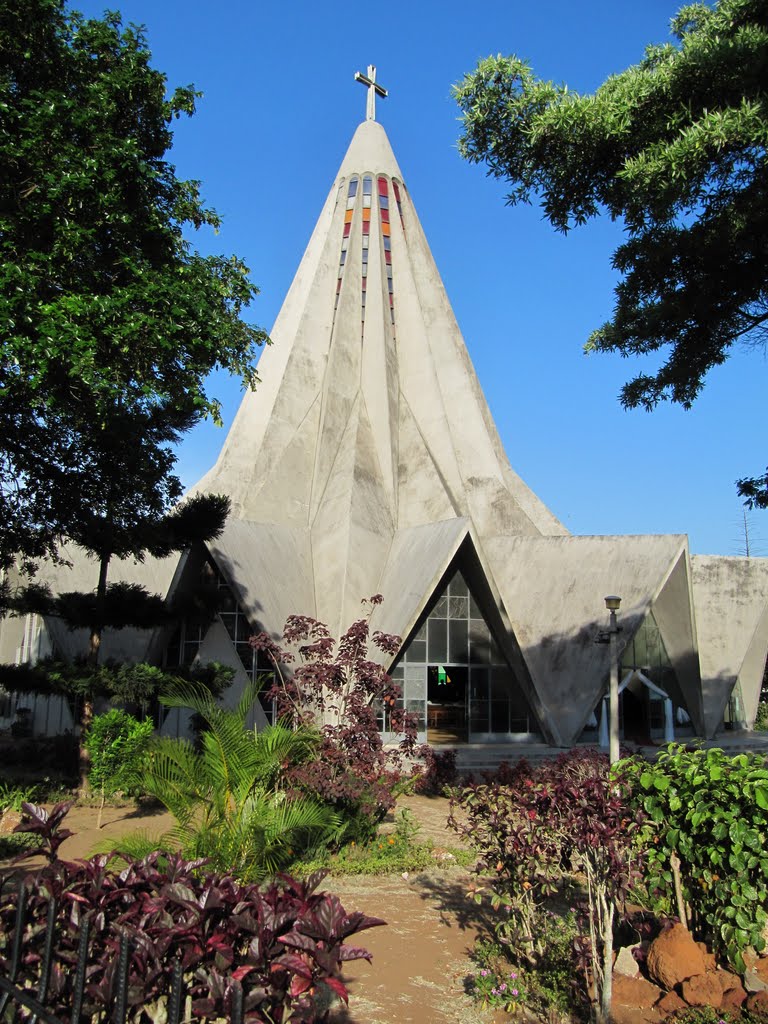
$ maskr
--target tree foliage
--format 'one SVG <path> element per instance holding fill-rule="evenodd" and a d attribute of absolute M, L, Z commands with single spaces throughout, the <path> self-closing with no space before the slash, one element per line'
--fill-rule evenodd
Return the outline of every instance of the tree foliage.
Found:
<path fill-rule="evenodd" d="M 665 398 L 689 407 L 700 392 L 707 372 L 725 361 L 736 342 L 765 343 L 768 320 L 767 262 L 768 254 L 768 9 L 761 0 L 721 0 L 712 7 L 700 2 L 683 7 L 671 24 L 676 42 L 648 47 L 641 62 L 608 79 L 591 95 L 581 95 L 563 86 L 537 79 L 528 64 L 516 56 L 487 58 L 454 89 L 463 116 L 462 155 L 471 162 L 485 162 L 489 174 L 510 183 L 510 204 L 539 199 L 547 220 L 563 233 L 603 212 L 624 222 L 627 237 L 612 256 L 620 276 L 612 319 L 590 335 L 586 348 L 642 356 L 662 351 L 665 360 L 655 373 L 640 373 L 623 387 L 620 400 L 626 406 L 651 408 Z M 768 506 L 768 477 L 739 481 L 740 491 L 751 504 Z"/>
<path fill-rule="evenodd" d="M 73 522 L 90 531 L 93 524 L 80 517 L 93 493 L 104 494 L 98 466 L 117 461 L 110 493 L 131 500 L 120 472 L 143 460 L 155 482 L 142 491 L 168 508 L 179 482 L 168 482 L 168 445 L 202 415 L 218 416 L 218 402 L 206 392 L 206 374 L 219 365 L 253 384 L 256 346 L 266 339 L 262 331 L 243 322 L 242 314 L 256 293 L 243 262 L 232 256 L 200 256 L 184 235 L 189 228 L 218 227 L 217 213 L 203 205 L 198 182 L 180 180 L 168 159 L 174 118 L 193 113 L 198 94 L 189 86 L 166 96 L 166 76 L 152 67 L 143 30 L 123 26 L 117 14 L 91 21 L 65 8 L 64 0 L 31 0 L 23 4 L 0 4 L 0 322 L 3 342 L 0 357 L 0 509 L 5 527 L 0 554 L 6 562 L 17 551 L 34 558 L 53 551 L 58 538 L 73 535 Z M 128 448 L 139 434 L 147 440 L 134 454 Z"/>

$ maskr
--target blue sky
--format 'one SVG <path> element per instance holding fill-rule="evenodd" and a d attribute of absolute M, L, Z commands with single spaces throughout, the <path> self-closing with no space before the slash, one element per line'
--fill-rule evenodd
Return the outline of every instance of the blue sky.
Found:
<path fill-rule="evenodd" d="M 170 86 L 193 84 L 205 94 L 193 119 L 178 121 L 172 157 L 180 176 L 201 179 L 205 200 L 225 218 L 220 234 L 200 233 L 193 241 L 204 252 L 236 253 L 246 261 L 261 292 L 248 317 L 269 330 L 281 305 L 354 129 L 365 116 L 365 90 L 352 76 L 373 62 L 390 97 L 377 103 L 377 117 L 387 130 L 513 467 L 574 534 L 688 532 L 693 553 L 744 554 L 742 511 L 733 480 L 765 471 L 766 455 L 765 353 L 741 349 L 713 374 L 691 412 L 667 404 L 653 413 L 623 411 L 616 398 L 623 382 L 645 367 L 638 361 L 603 355 L 584 356 L 582 346 L 591 330 L 609 317 L 613 306 L 610 256 L 621 236 L 620 226 L 598 220 L 563 237 L 550 228 L 537 208 L 506 207 L 503 187 L 460 159 L 455 145 L 460 129 L 450 87 L 488 53 L 516 53 L 530 60 L 537 74 L 587 92 L 641 57 L 645 44 L 667 40 L 669 21 L 680 4 L 651 0 L 618 3 L 614 0 L 458 3 L 452 0 L 392 4 L 178 0 L 113 0 L 126 21 L 146 25 L 154 65 L 166 73 Z M 213 462 L 226 434 L 203 423 L 182 444 L 178 469 L 185 484 L 192 485 Z M 226 430 L 240 402 L 239 383 L 221 375 L 210 386 L 223 403 Z M 750 515 L 753 553 L 768 554 L 768 513 Z M 75 2 L 71 5 L 89 15 L 102 15 L 105 3 Z"/>

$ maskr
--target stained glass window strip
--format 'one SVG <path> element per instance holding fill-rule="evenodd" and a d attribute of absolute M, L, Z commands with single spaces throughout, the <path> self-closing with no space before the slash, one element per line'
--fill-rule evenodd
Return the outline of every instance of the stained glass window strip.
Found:
<path fill-rule="evenodd" d="M 335 300 L 334 315 L 338 307 L 345 263 L 346 259 L 359 182 L 359 178 L 351 178 L 348 184 L 347 191 L 347 200 L 344 221 Z"/>
<path fill-rule="evenodd" d="M 389 183 L 387 177 L 379 176 L 377 180 L 377 185 L 379 204 L 379 213 L 387 278 L 389 304 L 391 323 L 395 323 L 392 265 L 391 256 L 391 230 L 389 212 Z"/>

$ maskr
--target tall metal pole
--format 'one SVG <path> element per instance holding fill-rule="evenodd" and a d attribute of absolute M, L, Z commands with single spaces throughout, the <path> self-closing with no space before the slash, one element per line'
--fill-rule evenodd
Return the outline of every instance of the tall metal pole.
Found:
<path fill-rule="evenodd" d="M 610 714 L 609 729 L 609 763 L 613 766 L 619 759 L 619 703 L 618 680 L 618 652 L 617 635 L 618 631 L 616 610 L 611 608 L 609 629 L 610 635 L 610 674 L 609 707 Z"/>
<path fill-rule="evenodd" d="M 621 603 L 621 598 L 614 595 L 605 597 L 605 604 L 610 613 L 609 632 L 610 654 L 609 713 L 609 763 L 613 766 L 619 759 L 619 706 L 618 677 L 618 651 L 617 636 L 619 629 L 617 622 L 617 612 Z"/>

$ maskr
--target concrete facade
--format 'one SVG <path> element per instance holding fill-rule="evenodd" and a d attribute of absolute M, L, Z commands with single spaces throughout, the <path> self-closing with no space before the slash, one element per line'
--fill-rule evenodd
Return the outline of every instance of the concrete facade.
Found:
<path fill-rule="evenodd" d="M 373 613 L 372 626 L 404 637 L 404 651 L 396 662 L 408 706 L 423 707 L 423 731 L 429 733 L 430 709 L 447 710 L 449 739 L 515 736 L 518 722 L 556 746 L 573 744 L 593 721 L 608 681 L 608 649 L 594 641 L 607 622 L 603 595 L 621 594 L 622 648 L 651 620 L 667 667 L 665 691 L 700 735 L 711 736 L 721 724 L 732 692 L 738 693 L 741 725 L 753 722 L 768 645 L 768 561 L 691 557 L 684 536 L 573 537 L 516 474 L 507 459 L 396 159 L 381 125 L 367 119 L 354 134 L 260 361 L 261 386 L 246 395 L 216 463 L 193 491 L 229 494 L 234 509 L 222 536 L 210 546 L 209 557 L 248 625 L 278 635 L 289 613 L 315 616 L 337 635 L 359 616 L 361 599 L 380 592 L 385 600 Z M 117 566 L 112 578 L 137 578 L 166 597 L 195 582 L 183 560 Z M 202 638 L 201 654 L 234 664 L 241 684 L 249 668 L 239 655 L 240 627 L 220 617 Z M 105 655 L 133 659 L 162 657 L 163 637 L 121 632 L 105 639 Z M 73 555 L 73 570 L 52 569 L 54 589 L 91 588 L 93 566 Z M 71 656 L 81 639 L 51 621 L 48 641 L 60 652 Z M 433 688 L 434 671 L 447 666 L 453 677 L 453 701 Z M 12 660 L 14 626 L 7 622 L 0 636 L 3 660 Z M 473 638 L 486 635 L 488 651 L 473 654 Z"/>

